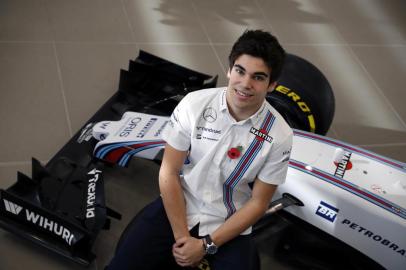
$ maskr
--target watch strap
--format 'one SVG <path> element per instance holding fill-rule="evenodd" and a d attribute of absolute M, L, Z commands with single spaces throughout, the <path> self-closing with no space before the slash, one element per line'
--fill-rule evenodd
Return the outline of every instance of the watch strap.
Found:
<path fill-rule="evenodd" d="M 215 254 L 217 251 L 217 247 L 213 241 L 212 240 L 210 236 L 211 235 L 206 235 L 205 237 L 204 235 L 203 241 L 206 254 L 211 255 Z"/>
<path fill-rule="evenodd" d="M 211 245 L 213 242 L 210 236 L 211 235 L 206 235 L 204 238 L 204 239 L 206 246 L 209 245 Z"/>

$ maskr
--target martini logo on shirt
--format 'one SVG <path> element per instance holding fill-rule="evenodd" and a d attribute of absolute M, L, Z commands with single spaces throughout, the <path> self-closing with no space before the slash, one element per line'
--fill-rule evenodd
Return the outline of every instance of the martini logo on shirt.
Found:
<path fill-rule="evenodd" d="M 259 130 L 253 127 L 251 127 L 250 132 L 251 133 L 255 135 L 258 140 L 262 141 L 264 140 L 270 143 L 273 141 L 273 138 L 267 134 L 265 130 Z"/>

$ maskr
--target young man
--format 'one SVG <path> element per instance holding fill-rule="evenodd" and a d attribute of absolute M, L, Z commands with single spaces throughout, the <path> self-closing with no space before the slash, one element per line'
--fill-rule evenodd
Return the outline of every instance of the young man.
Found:
<path fill-rule="evenodd" d="M 167 142 L 160 171 L 159 182 L 161 198 L 144 208 L 115 257 L 110 264 L 109 269 L 168 269 L 168 267 L 194 267 L 205 257 L 213 270 L 242 269 L 251 269 L 253 244 L 250 237 L 251 227 L 265 212 L 277 186 L 285 181 L 292 140 L 292 131 L 280 115 L 265 99 L 268 92 L 272 91 L 275 86 L 283 64 L 285 53 L 274 36 L 267 32 L 256 30 L 245 32 L 234 45 L 229 57 L 228 84 L 226 88 L 205 89 L 188 94 L 176 107 L 171 117 L 170 123 L 163 133 L 163 139 Z"/>

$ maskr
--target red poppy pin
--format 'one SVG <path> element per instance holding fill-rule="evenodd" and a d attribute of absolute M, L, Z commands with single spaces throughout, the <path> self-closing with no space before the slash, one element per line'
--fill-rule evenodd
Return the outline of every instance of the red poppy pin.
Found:
<path fill-rule="evenodd" d="M 234 147 L 230 149 L 227 153 L 228 157 L 231 159 L 235 159 L 239 157 L 240 157 L 241 153 L 243 149 L 243 147 L 241 146 L 236 146 L 238 147 Z"/>

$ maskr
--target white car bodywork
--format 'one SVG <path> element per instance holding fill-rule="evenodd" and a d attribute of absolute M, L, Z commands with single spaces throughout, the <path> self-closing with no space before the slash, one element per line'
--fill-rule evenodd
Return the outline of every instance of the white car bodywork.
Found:
<path fill-rule="evenodd" d="M 278 187 L 274 199 L 279 199 L 283 193 L 288 193 L 303 201 L 304 207 L 287 207 L 287 211 L 337 238 L 358 250 L 388 269 L 406 269 L 406 164 L 381 156 L 346 143 L 311 133 L 295 130 L 292 150 L 286 182 Z M 94 156 L 100 159 L 126 167 L 132 156 L 136 156 L 153 160 L 166 143 L 159 136 L 170 120 L 166 117 L 152 115 L 133 112 L 126 112 L 120 121 L 105 121 L 97 123 L 93 128 L 93 136 L 99 140 L 94 151 Z"/>

